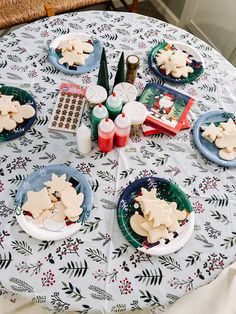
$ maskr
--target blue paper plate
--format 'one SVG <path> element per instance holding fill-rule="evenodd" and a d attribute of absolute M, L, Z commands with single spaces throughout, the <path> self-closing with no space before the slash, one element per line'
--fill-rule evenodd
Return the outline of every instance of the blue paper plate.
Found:
<path fill-rule="evenodd" d="M 201 125 L 213 123 L 224 122 L 228 121 L 229 118 L 234 116 L 233 114 L 222 111 L 212 111 L 205 114 L 198 119 L 195 124 L 193 130 L 193 137 L 196 145 L 199 150 L 206 158 L 215 163 L 221 166 L 228 167 L 236 167 L 236 160 L 228 161 L 220 158 L 219 155 L 219 148 L 218 148 L 214 145 L 215 144 L 208 141 L 208 140 L 201 136 L 202 131 L 201 129 Z"/>
<path fill-rule="evenodd" d="M 182 190 L 175 184 L 165 179 L 156 177 L 146 177 L 135 181 L 128 185 L 120 197 L 117 208 L 117 218 L 120 229 L 126 239 L 132 246 L 145 253 L 153 255 L 166 255 L 175 252 L 185 245 L 191 236 L 194 228 L 194 212 L 188 198 Z M 163 245 L 158 241 L 157 243 L 149 243 L 146 238 L 135 233 L 130 225 L 130 218 L 137 210 L 142 216 L 142 212 L 140 206 L 137 206 L 137 202 L 135 202 L 135 198 L 139 195 L 142 187 L 149 191 L 153 188 L 157 188 L 157 192 L 156 196 L 169 202 L 176 202 L 179 210 L 185 209 L 189 214 L 185 220 L 180 233 L 175 235 L 175 236 L 172 240 L 168 241 Z"/>
<path fill-rule="evenodd" d="M 48 51 L 48 58 L 50 62 L 54 65 L 54 67 L 63 72 L 67 74 L 81 74 L 89 72 L 95 69 L 99 66 L 103 46 L 102 45 L 101 41 L 86 34 L 82 33 L 68 33 L 70 34 L 63 35 L 57 38 L 51 43 L 49 48 Z M 78 39 L 78 38 L 84 41 L 91 40 L 94 48 L 94 50 L 85 61 L 85 65 L 81 65 L 70 67 L 66 64 L 59 64 L 58 62 L 61 57 L 59 52 L 55 51 L 61 41 L 67 40 L 70 39 Z"/>
<path fill-rule="evenodd" d="M 79 230 L 81 226 L 89 217 L 93 202 L 92 190 L 87 180 L 83 174 L 77 170 L 71 167 L 62 165 L 53 165 L 51 166 L 47 166 L 34 172 L 27 177 L 18 190 L 15 199 L 15 211 L 17 220 L 24 231 L 33 237 L 41 240 L 45 240 L 49 241 L 62 239 L 70 236 Z M 73 187 L 76 189 L 77 193 L 82 192 L 84 195 L 84 200 L 82 205 L 83 211 L 78 221 L 68 225 L 66 223 L 58 224 L 58 227 L 54 222 L 50 227 L 50 223 L 39 225 L 35 223 L 33 218 L 25 215 L 22 210 L 22 206 L 27 199 L 27 191 L 38 191 L 45 187 L 44 183 L 51 180 L 52 173 L 60 176 L 66 173 L 66 180 L 71 182 Z"/>
<path fill-rule="evenodd" d="M 171 42 L 170 45 L 172 45 L 176 48 L 184 52 L 187 52 L 191 61 L 190 65 L 194 70 L 194 72 L 189 74 L 187 78 L 181 77 L 183 78 L 174 78 L 171 74 L 167 75 L 161 72 L 161 71 L 157 65 L 155 59 L 157 54 L 160 50 L 164 50 L 166 45 L 170 43 L 164 42 L 162 42 L 155 46 L 151 51 L 148 57 L 148 62 L 149 66 L 153 72 L 164 80 L 169 81 L 173 83 L 190 83 L 198 78 L 204 72 L 204 68 L 205 66 L 204 61 L 201 55 L 191 46 L 182 42 L 174 41 L 176 42 Z"/>
<path fill-rule="evenodd" d="M 14 96 L 13 99 L 15 101 L 19 101 L 20 105 L 28 104 L 32 106 L 35 110 L 35 114 L 32 118 L 23 120 L 23 123 L 17 124 L 17 127 L 13 130 L 10 131 L 4 130 L 0 133 L 0 142 L 3 142 L 12 140 L 17 138 L 21 136 L 31 127 L 34 122 L 36 118 L 36 103 L 34 99 L 29 93 L 22 89 L 10 86 L 5 86 L 5 85 L 1 87 L 0 88 L 0 92 L 5 95 L 10 95 Z"/>

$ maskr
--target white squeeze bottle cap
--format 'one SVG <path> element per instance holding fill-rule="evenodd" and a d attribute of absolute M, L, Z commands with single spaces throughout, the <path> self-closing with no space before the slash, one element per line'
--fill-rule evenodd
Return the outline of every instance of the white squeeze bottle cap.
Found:
<path fill-rule="evenodd" d="M 115 94 L 117 93 L 113 92 L 112 95 L 109 96 L 107 100 L 107 104 L 110 108 L 114 108 L 114 109 L 118 108 L 122 106 L 122 101 L 120 97 Z"/>
<path fill-rule="evenodd" d="M 131 126 L 131 121 L 129 117 L 123 112 L 122 114 L 118 115 L 114 122 L 117 128 L 119 128 L 123 129 L 127 128 Z"/>
<path fill-rule="evenodd" d="M 99 131 L 103 132 L 104 133 L 110 133 L 114 132 L 115 127 L 113 121 L 111 119 L 107 118 L 106 118 L 102 120 L 101 121 L 99 124 Z"/>
<path fill-rule="evenodd" d="M 93 110 L 93 114 L 94 114 L 96 118 L 101 119 L 102 119 L 108 115 L 108 112 L 106 107 L 101 104 L 97 105 L 96 105 Z"/>

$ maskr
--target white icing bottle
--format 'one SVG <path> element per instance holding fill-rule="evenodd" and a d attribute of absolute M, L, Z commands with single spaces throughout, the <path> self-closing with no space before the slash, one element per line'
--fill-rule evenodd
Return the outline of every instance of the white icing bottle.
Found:
<path fill-rule="evenodd" d="M 76 133 L 77 139 L 77 143 L 78 149 L 80 154 L 84 155 L 90 152 L 92 148 L 91 134 L 91 130 L 86 126 L 85 126 L 83 122 L 77 130 Z"/>

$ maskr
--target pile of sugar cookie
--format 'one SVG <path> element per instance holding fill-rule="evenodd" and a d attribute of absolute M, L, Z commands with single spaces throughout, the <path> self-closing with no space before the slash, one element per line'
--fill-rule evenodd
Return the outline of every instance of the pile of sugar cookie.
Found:
<path fill-rule="evenodd" d="M 194 71 L 192 67 L 187 64 L 191 63 L 191 62 L 188 57 L 188 54 L 178 49 L 170 49 L 173 48 L 169 45 L 167 45 L 164 50 L 159 50 L 159 51 L 156 56 L 156 63 L 159 68 L 160 66 L 160 70 L 166 74 L 164 75 L 168 75 L 170 74 L 175 78 L 180 78 L 182 77 L 187 78 L 189 74 L 189 73 L 193 73 Z"/>
<path fill-rule="evenodd" d="M 89 54 L 93 52 L 94 48 L 92 44 L 88 42 L 82 42 L 81 40 L 77 39 L 69 39 L 63 41 L 59 43 L 59 45 L 56 50 L 58 50 L 61 52 L 62 58 L 60 58 L 58 62 L 61 64 L 68 64 L 69 66 L 80 65 L 85 65 L 85 61 L 89 56 Z"/>
<path fill-rule="evenodd" d="M 12 95 L 5 95 L 0 93 L 0 134 L 3 130 L 7 130 L 9 131 L 13 130 L 18 126 L 16 125 L 21 123 L 25 120 L 23 119 L 28 119 L 34 116 L 35 114 L 35 110 L 32 106 L 28 104 L 20 105 L 19 101 L 16 101 L 12 100 L 14 96 Z"/>
<path fill-rule="evenodd" d="M 44 183 L 45 187 L 38 192 L 32 191 L 27 192 L 27 200 L 24 204 L 22 208 L 23 211 L 30 213 L 33 218 L 34 218 L 36 223 L 41 224 L 43 220 L 47 218 L 59 222 L 66 220 L 66 218 L 70 221 L 75 222 L 78 220 L 83 210 L 81 206 L 83 202 L 84 198 L 84 194 L 82 193 L 77 194 L 76 190 L 72 186 L 70 182 L 66 181 L 66 174 L 59 176 L 52 174 L 51 180 Z"/>
<path fill-rule="evenodd" d="M 150 243 L 155 243 L 161 239 L 166 239 L 171 240 L 173 237 L 173 233 L 178 231 L 180 227 L 179 221 L 183 220 L 187 217 L 187 213 L 185 210 L 181 211 L 177 209 L 177 204 L 174 202 L 168 202 L 163 200 L 156 197 L 157 190 L 154 188 L 149 191 L 144 188 L 141 188 L 141 195 L 135 198 L 135 201 L 141 206 L 142 215 L 137 212 L 131 216 L 130 221 L 130 225 L 134 232 L 142 236 L 147 237 L 147 241 Z"/>
<path fill-rule="evenodd" d="M 212 123 L 208 126 L 204 125 L 200 126 L 203 131 L 205 131 L 200 134 L 206 139 L 212 143 L 214 143 L 216 147 L 220 148 L 219 153 L 219 155 L 222 159 L 227 160 L 234 160 L 236 157 L 236 126 L 235 122 L 231 119 L 230 119 L 226 122 L 221 122 L 218 127 L 217 125 L 216 127 L 214 123 Z"/>

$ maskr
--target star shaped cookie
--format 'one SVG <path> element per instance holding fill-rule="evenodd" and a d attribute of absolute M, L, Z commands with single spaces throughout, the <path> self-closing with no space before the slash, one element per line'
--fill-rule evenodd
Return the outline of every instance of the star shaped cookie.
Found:
<path fill-rule="evenodd" d="M 221 138 L 223 137 L 222 132 L 222 128 L 218 127 L 216 127 L 214 123 L 212 123 L 208 126 L 201 126 L 201 129 L 205 131 L 202 134 L 203 137 L 211 142 L 213 142 L 217 139 L 215 138 Z"/>
<path fill-rule="evenodd" d="M 22 208 L 25 212 L 26 211 L 30 212 L 33 216 L 35 218 L 39 217 L 41 213 L 45 210 L 49 209 L 53 207 L 53 204 L 50 199 L 48 195 L 47 188 L 44 188 L 37 192 L 31 191 L 30 190 L 27 194 L 27 200 L 24 204 Z"/>
<path fill-rule="evenodd" d="M 221 128 L 225 129 L 223 130 L 229 133 L 234 132 L 236 132 L 236 125 L 233 120 L 233 119 L 230 118 L 226 123 L 222 122 L 224 123 L 220 123 Z"/>
<path fill-rule="evenodd" d="M 75 51 L 65 51 L 61 54 L 64 56 L 57 61 L 61 64 L 67 63 L 69 66 L 78 65 L 84 65 L 85 63 L 85 59 L 90 56 L 89 55 L 81 54 L 76 54 L 78 53 L 74 50 Z"/>
<path fill-rule="evenodd" d="M 225 148 L 225 150 L 229 153 L 233 152 L 234 148 L 236 148 L 236 131 L 234 131 L 230 133 L 227 132 L 223 133 L 223 137 L 219 138 L 218 137 L 215 141 L 215 145 L 219 148 Z"/>
<path fill-rule="evenodd" d="M 160 66 L 166 63 L 169 59 L 173 52 L 173 51 L 169 49 L 170 50 L 160 50 L 157 55 L 156 58 L 157 65 Z"/>

